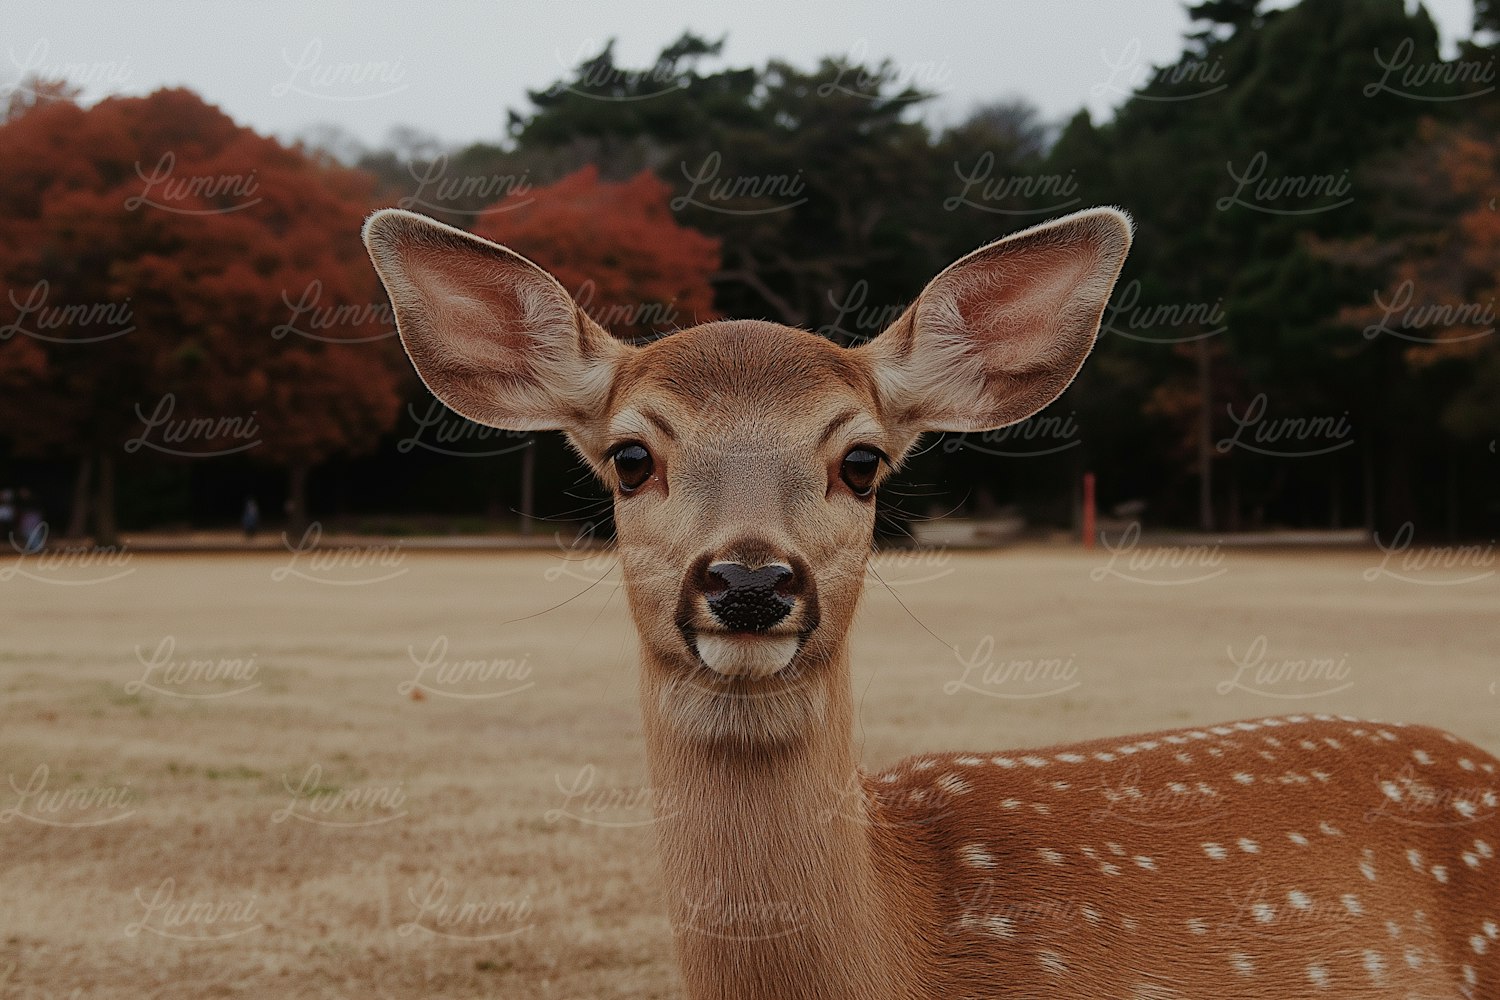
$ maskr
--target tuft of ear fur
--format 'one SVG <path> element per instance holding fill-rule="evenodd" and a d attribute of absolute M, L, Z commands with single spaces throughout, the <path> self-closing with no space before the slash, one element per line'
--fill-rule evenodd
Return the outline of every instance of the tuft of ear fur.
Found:
<path fill-rule="evenodd" d="M 1067 388 L 1093 346 L 1103 312 L 1130 247 L 1133 229 L 1129 216 L 1118 209 L 1098 208 L 1082 211 L 1012 235 L 977 250 L 949 266 L 928 284 L 916 301 L 885 333 L 856 349 L 869 363 L 887 420 L 915 431 L 982 431 L 1024 420 L 1054 400 Z"/>
<path fill-rule="evenodd" d="M 463 416 L 483 424 L 517 431 L 558 429 L 575 431 L 604 407 L 618 363 L 634 349 L 610 336 L 579 308 L 557 280 L 529 260 L 501 246 L 411 212 L 389 209 L 371 214 L 363 229 L 363 240 L 392 302 L 402 342 L 422 380 L 441 401 Z"/>

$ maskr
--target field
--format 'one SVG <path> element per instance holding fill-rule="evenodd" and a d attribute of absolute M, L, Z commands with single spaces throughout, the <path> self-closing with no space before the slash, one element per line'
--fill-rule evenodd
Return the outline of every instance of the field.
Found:
<path fill-rule="evenodd" d="M 635 642 L 610 554 L 434 552 L 387 548 L 347 554 L 133 555 L 107 563 L 0 561 L 0 995 L 4 998 L 662 998 L 679 996 L 659 893 L 635 690 Z M 1494 655 L 1500 588 L 1491 553 L 1282 552 L 1186 549 L 1121 553 L 1025 547 L 994 553 L 891 553 L 876 563 L 853 643 L 863 760 L 877 769 L 915 750 L 1009 747 L 1270 714 L 1330 712 L 1438 723 L 1500 752 L 1500 660 Z"/>

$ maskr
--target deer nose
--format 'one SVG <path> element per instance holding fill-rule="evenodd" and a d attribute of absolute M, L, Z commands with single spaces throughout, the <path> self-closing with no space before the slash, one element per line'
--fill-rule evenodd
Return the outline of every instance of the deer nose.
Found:
<path fill-rule="evenodd" d="M 704 593 L 710 610 L 716 619 L 727 629 L 744 632 L 764 632 L 785 619 L 795 605 L 795 598 L 791 594 L 796 577 L 788 565 L 773 563 L 753 569 L 738 562 L 717 562 L 707 566 Z"/>

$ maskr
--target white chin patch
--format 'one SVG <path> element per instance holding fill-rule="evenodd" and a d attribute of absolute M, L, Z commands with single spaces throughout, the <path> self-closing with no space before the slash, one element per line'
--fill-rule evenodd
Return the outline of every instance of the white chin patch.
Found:
<path fill-rule="evenodd" d="M 695 638 L 695 647 L 700 658 L 711 670 L 725 677 L 755 679 L 766 678 L 785 668 L 796 654 L 799 645 L 797 637 L 773 637 L 700 635 Z"/>

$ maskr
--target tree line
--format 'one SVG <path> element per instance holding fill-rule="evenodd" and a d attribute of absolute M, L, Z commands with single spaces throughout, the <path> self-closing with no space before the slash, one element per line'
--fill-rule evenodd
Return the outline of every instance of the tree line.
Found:
<path fill-rule="evenodd" d="M 314 515 L 395 530 L 390 514 L 425 514 L 468 526 L 555 516 L 566 533 L 607 507 L 554 436 L 507 435 L 465 423 L 426 395 L 401 358 L 382 296 L 357 241 L 360 218 L 373 206 L 401 205 L 510 245 L 553 271 L 581 304 L 618 335 L 644 339 L 717 316 L 771 318 L 851 343 L 879 334 L 937 269 L 987 241 L 1078 207 L 1116 203 L 1136 217 L 1137 245 L 1104 322 L 1096 355 L 1064 398 L 1025 425 L 931 442 L 884 501 L 889 525 L 958 509 L 984 514 L 1012 504 L 1038 524 L 1070 524 L 1083 471 L 1096 472 L 1103 506 L 1154 524 L 1234 530 L 1268 526 L 1417 528 L 1424 537 L 1485 534 L 1499 512 L 1500 363 L 1494 310 L 1500 275 L 1500 164 L 1495 5 L 1477 5 L 1474 36 L 1444 58 L 1431 18 L 1399 0 L 1311 0 L 1269 11 L 1256 0 L 1208 0 L 1190 8 L 1194 27 L 1172 65 L 1145 66 L 1127 44 L 1101 64 L 1101 81 L 1122 99 L 1111 119 L 1047 123 L 1025 99 L 997 101 L 942 129 L 922 116 L 935 97 L 896 65 L 828 57 L 815 66 L 718 67 L 724 42 L 685 34 L 645 67 L 619 66 L 611 43 L 511 113 L 502 139 L 447 150 L 406 129 L 381 149 L 357 149 L 336 134 L 290 147 L 247 130 L 185 90 L 78 106 L 64 84 L 37 82 L 13 95 L 0 128 L 0 219 L 13 237 L 0 246 L 0 467 L 58 482 L 73 532 L 112 537 L 117 507 L 127 525 L 228 522 L 242 493 L 287 500 L 292 524 Z"/>

